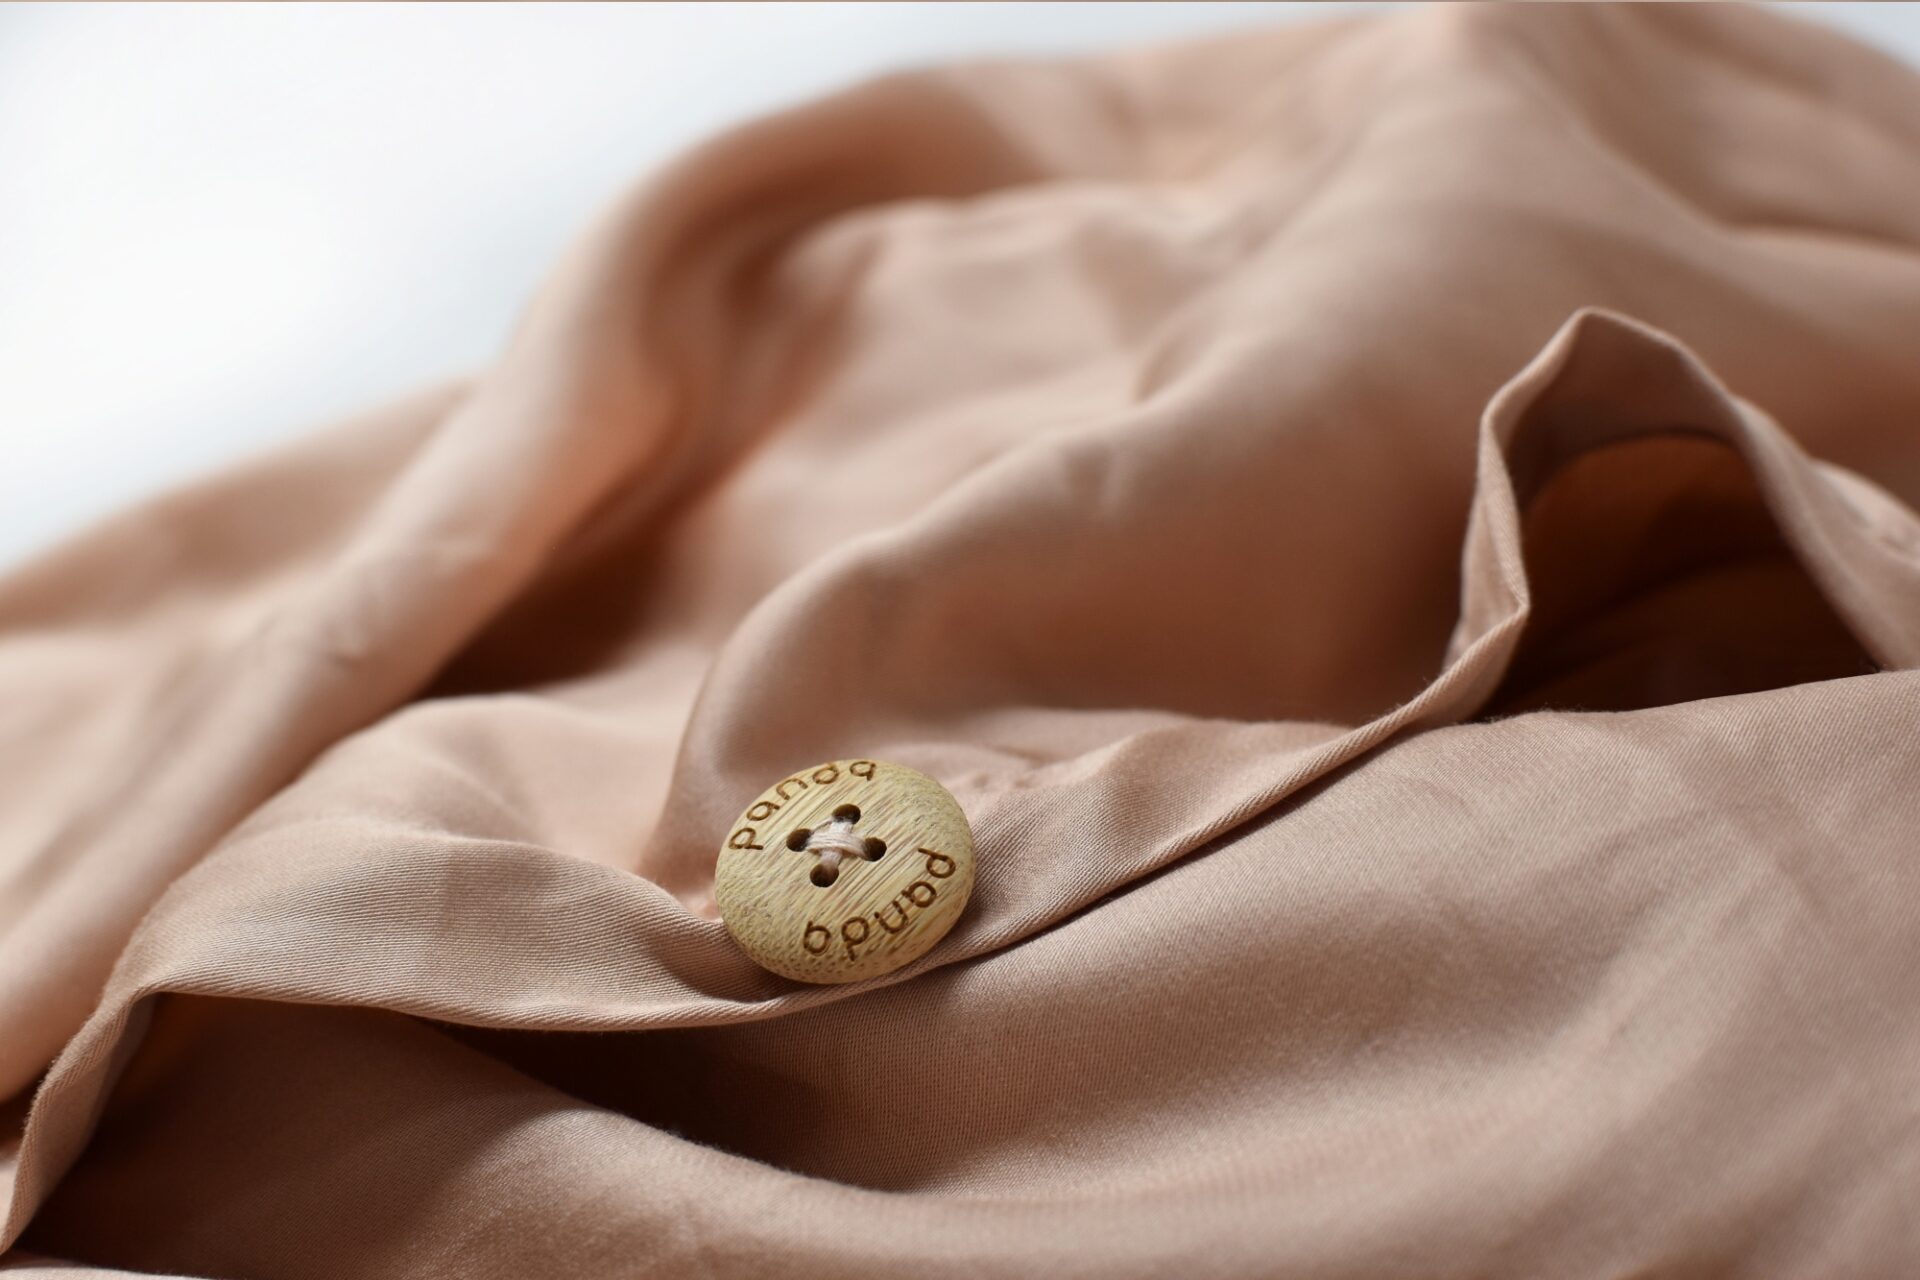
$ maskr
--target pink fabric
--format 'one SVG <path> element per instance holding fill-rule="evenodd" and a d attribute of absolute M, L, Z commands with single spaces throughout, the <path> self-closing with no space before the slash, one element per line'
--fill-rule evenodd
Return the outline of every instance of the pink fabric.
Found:
<path fill-rule="evenodd" d="M 1059 65 L 996 64 L 897 76 L 735 132 L 696 152 L 613 211 L 561 265 L 498 365 L 128 514 L 0 582 L 0 1096 L 13 1093 L 5 1242 L 22 1273 L 281 1277 L 633 1275 L 1907 1275 L 1920 1269 L 1920 521 L 1920 82 L 1881 57 L 1767 12 L 1706 6 L 1431 8 Z M 804 988 L 755 969 L 712 916 L 711 873 L 728 818 L 781 773 L 850 755 L 899 761 L 940 779 L 974 823 L 979 881 L 955 932 L 903 972 L 847 988 Z"/>

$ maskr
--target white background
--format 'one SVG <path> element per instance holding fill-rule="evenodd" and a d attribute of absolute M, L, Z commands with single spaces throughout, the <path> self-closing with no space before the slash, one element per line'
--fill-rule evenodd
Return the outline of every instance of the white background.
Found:
<path fill-rule="evenodd" d="M 1241 25 L 1322 17 L 1332 6 L 1200 4 L 472 6 L 0 6 L 0 570 L 121 504 L 334 417 L 486 362 L 561 245 L 607 200 L 670 154 L 725 125 L 889 67 L 987 54 L 1077 52 Z M 1920 6 L 1840 4 L 1796 8 L 1920 63 Z"/>

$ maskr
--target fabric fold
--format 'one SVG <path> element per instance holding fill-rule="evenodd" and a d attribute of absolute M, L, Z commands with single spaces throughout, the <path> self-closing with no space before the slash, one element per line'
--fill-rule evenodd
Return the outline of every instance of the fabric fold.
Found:
<path fill-rule="evenodd" d="M 70 765 L 91 787 L 65 828 L 26 831 L 27 853 L 8 872 L 0 960 L 0 1094 L 23 1086 L 77 1024 L 135 923 L 161 890 L 324 749 L 416 696 L 516 598 L 538 595 L 535 578 L 563 573 L 596 522 L 644 523 L 738 447 L 740 402 L 779 396 L 807 348 L 783 343 L 777 356 L 739 349 L 725 378 L 708 367 L 734 307 L 767 305 L 753 283 L 761 261 L 810 222 L 898 188 L 963 191 L 1017 180 L 1032 171 L 1013 143 L 930 77 L 875 85 L 714 142 L 608 215 L 559 267 L 498 366 L 459 397 L 429 397 L 346 429 L 331 447 L 297 446 L 201 493 L 162 503 L 32 565 L 0 604 L 0 621 L 23 705 L 40 664 L 84 647 L 107 661 L 129 650 L 137 673 L 115 672 L 121 688 L 144 684 L 139 720 L 128 725 L 121 704 L 75 687 L 66 706 L 93 713 L 92 755 Z M 219 596 L 211 617 L 182 617 L 163 596 L 127 637 L 112 632 L 112 612 L 65 594 L 63 584 L 122 576 L 129 567 Z M 954 148 L 943 165 L 929 166 L 913 144 L 919 130 L 937 130 Z M 339 494 L 309 502 L 301 485 L 338 483 Z M 281 559 L 249 555 L 248 541 L 277 543 Z M 760 348 L 784 327 L 762 314 Z M 32 781 L 36 763 L 23 751 L 19 776 Z M 155 547 L 151 529 L 183 526 Z M 866 166 L 841 183 L 850 154 Z M 393 442 L 417 443 L 411 453 L 394 457 Z"/>
<path fill-rule="evenodd" d="M 135 1051 L 153 999 L 166 993 L 370 1007 L 448 1022 L 524 1030 L 617 1031 L 722 1025 L 816 1007 L 1010 946 L 1265 816 L 1292 796 L 1408 733 L 1460 723 L 1478 714 L 1499 684 L 1528 625 L 1530 600 L 1519 496 L 1540 487 L 1552 465 L 1645 433 L 1709 434 L 1737 449 L 1760 477 L 1770 513 L 1876 654 L 1901 667 L 1920 633 L 1920 559 L 1901 552 L 1920 543 L 1915 516 L 1860 478 L 1816 468 L 1758 412 L 1733 400 L 1679 343 L 1629 319 L 1594 310 L 1578 314 L 1490 403 L 1481 424 L 1479 477 L 1462 560 L 1463 606 L 1445 667 L 1418 696 L 1357 727 L 1199 722 L 1150 728 L 1057 764 L 982 770 L 957 788 L 978 830 L 983 884 L 964 924 L 927 958 L 885 978 L 841 988 L 807 988 L 763 973 L 738 953 L 718 925 L 649 881 L 493 835 L 367 811 L 350 819 L 294 790 L 251 822 L 161 904 L 128 948 L 101 1007 L 44 1083 L 23 1154 L 11 1228 L 16 1232 L 84 1141 L 116 1073 Z M 1242 762 L 1210 788 L 1196 788 L 1172 762 L 1233 751 Z M 1091 814 L 1114 826 L 1074 827 L 1060 818 Z M 307 785 L 326 795 L 330 772 L 323 763 Z M 1051 866 L 1031 865 L 1035 847 L 1052 851 Z"/>

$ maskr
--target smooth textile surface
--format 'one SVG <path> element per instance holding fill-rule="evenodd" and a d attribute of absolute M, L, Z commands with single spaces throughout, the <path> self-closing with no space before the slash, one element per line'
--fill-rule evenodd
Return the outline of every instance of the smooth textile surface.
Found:
<path fill-rule="evenodd" d="M 6 1242 L 23 1274 L 156 1273 L 221 1277 L 700 1275 L 1906 1275 L 1920 1262 L 1920 252 L 1920 82 L 1879 56 L 1764 12 L 1697 7 L 1430 9 L 1060 66 L 994 65 L 892 78 L 723 137 L 641 190 L 564 261 L 496 367 L 128 515 L 0 583 L 0 1094 L 18 1091 Z M 853 754 L 911 764 L 953 790 L 976 829 L 979 882 L 956 931 L 907 970 L 850 988 L 807 989 L 755 969 L 712 916 L 712 866 L 729 817 L 783 772 Z"/>

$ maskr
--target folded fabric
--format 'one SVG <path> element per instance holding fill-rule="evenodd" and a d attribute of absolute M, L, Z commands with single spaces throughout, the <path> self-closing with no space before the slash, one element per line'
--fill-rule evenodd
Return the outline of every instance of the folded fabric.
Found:
<path fill-rule="evenodd" d="M 12 1094 L 1 1244 L 20 1273 L 282 1277 L 663 1275 L 1906 1275 L 1920 1262 L 1920 412 L 1920 79 L 1877 54 L 1768 12 L 1715 6 L 1437 6 L 1065 63 L 978 65 L 895 76 L 722 136 L 636 191 L 563 260 L 497 365 L 130 512 L 0 581 L 0 1098 Z M 956 795 L 975 832 L 974 894 L 952 934 L 898 973 L 841 987 L 805 987 L 756 968 L 715 918 L 712 872 L 728 824 L 771 778 L 855 756 L 909 764 Z"/>

